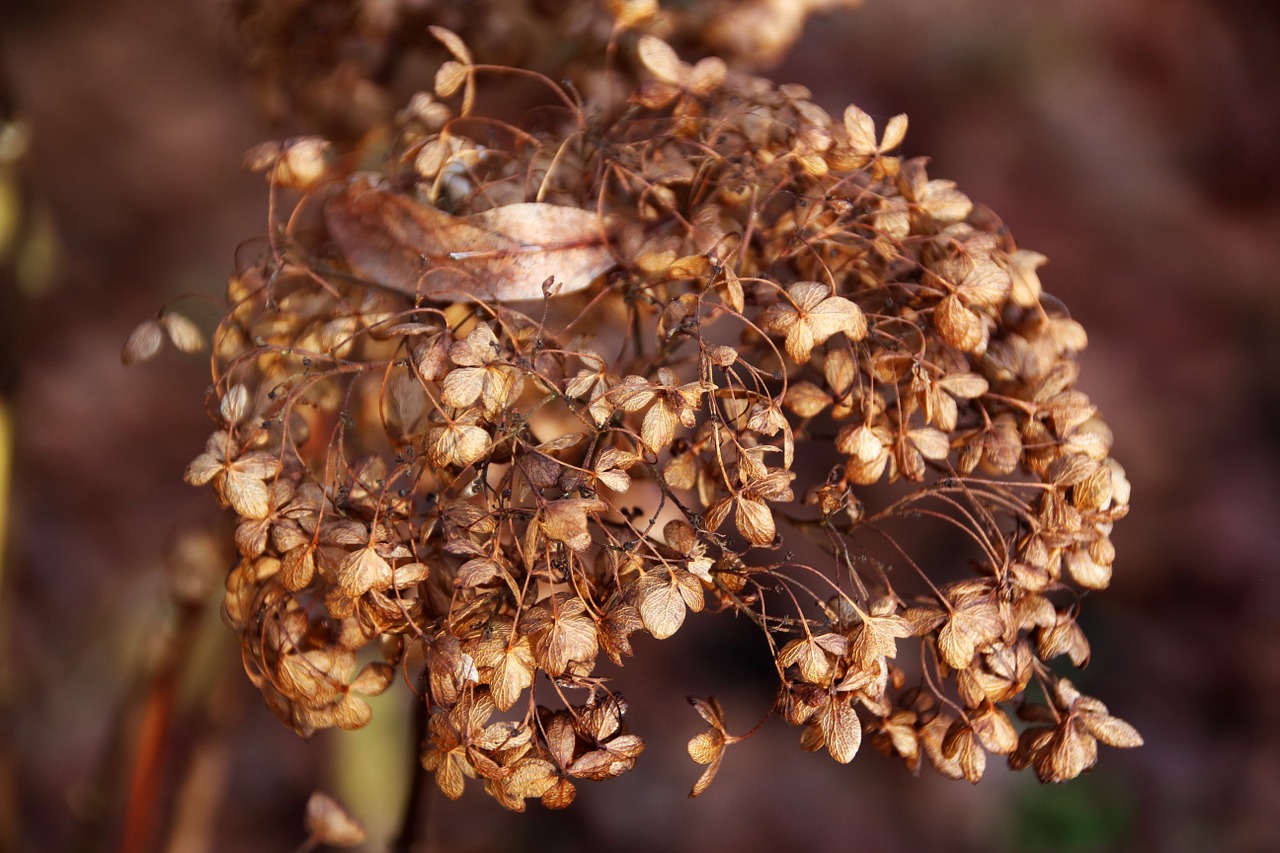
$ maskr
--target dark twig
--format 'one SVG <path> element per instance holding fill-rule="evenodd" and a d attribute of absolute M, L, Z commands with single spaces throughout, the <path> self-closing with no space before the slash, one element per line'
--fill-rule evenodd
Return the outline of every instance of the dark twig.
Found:
<path fill-rule="evenodd" d="M 429 815 L 429 803 L 430 793 L 429 774 L 420 760 L 421 745 L 427 736 L 428 725 L 430 717 L 428 704 L 425 697 L 426 686 L 424 678 L 422 693 L 414 697 L 414 709 L 412 725 L 412 748 L 410 752 L 412 763 L 411 781 L 399 832 L 391 847 L 392 853 L 424 853 L 428 850 L 426 833 Z"/>

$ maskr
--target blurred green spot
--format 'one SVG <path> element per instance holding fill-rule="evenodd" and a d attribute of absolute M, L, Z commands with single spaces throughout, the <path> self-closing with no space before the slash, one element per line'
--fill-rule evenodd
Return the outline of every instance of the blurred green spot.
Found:
<path fill-rule="evenodd" d="M 1128 842 L 1132 832 L 1134 806 L 1129 796 L 1122 790 L 1085 776 L 1067 784 L 1030 788 L 1017 805 L 1015 849 L 1027 853 L 1094 853 L 1130 849 Z"/>

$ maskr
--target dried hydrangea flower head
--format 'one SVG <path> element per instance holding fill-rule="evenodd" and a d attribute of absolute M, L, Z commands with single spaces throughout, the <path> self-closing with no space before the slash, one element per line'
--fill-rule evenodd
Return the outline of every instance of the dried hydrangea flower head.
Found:
<path fill-rule="evenodd" d="M 227 578 L 226 620 L 240 634 L 247 670 L 274 713 L 299 732 L 364 726 L 372 714 L 364 698 L 405 679 L 430 714 L 420 759 L 450 798 L 474 778 L 505 807 L 569 805 L 580 780 L 606 780 L 632 769 L 645 744 L 625 727 L 626 700 L 609 689 L 601 659 L 623 664 L 636 632 L 671 637 L 692 613 L 729 610 L 752 620 L 777 667 L 776 715 L 801 728 L 801 746 L 850 762 L 863 740 L 917 768 L 977 782 L 991 753 L 1055 782 L 1091 768 L 1100 742 L 1125 748 L 1142 742 L 1135 731 L 1053 671 L 1055 657 L 1083 666 L 1091 651 L 1077 620 L 1083 591 L 1107 587 L 1115 557 L 1110 528 L 1127 510 L 1130 491 L 1106 425 L 1075 383 L 1085 331 L 1039 289 L 1040 255 L 1019 248 L 999 221 L 917 160 L 898 157 L 907 118 L 877 124 L 856 106 L 832 118 L 799 86 L 776 86 L 713 58 L 690 63 L 652 34 L 616 36 L 572 91 L 542 78 L 549 100 L 525 127 L 477 111 L 485 86 L 529 73 L 479 63 L 458 34 L 432 29 L 450 57 L 386 135 L 376 170 L 352 174 L 350 152 L 317 137 L 255 149 L 250 164 L 268 173 L 276 211 L 297 200 L 254 257 L 243 255 L 214 344 L 216 431 L 186 473 L 239 515 L 239 561 Z M 705 791 L 733 737 L 715 700 L 693 701 L 709 728 L 689 742 L 690 756 L 708 767 L 692 793 Z M 945 550 L 927 548 L 934 532 L 950 537 Z"/>
<path fill-rule="evenodd" d="M 760 68 L 778 62 L 798 38 L 809 15 L 861 5 L 862 0 L 703 0 L 662 5 L 656 0 L 468 0 L 386 0 L 354 4 L 351 0 L 236 0 L 231 13 L 247 54 L 259 102 L 268 118 L 352 142 L 391 118 L 425 71 L 449 57 L 428 29 L 435 24 L 458 34 L 479 63 L 515 66 L 558 80 L 589 77 L 590 65 L 625 33 L 656 35 L 683 53 L 714 54 L 734 67 Z"/>

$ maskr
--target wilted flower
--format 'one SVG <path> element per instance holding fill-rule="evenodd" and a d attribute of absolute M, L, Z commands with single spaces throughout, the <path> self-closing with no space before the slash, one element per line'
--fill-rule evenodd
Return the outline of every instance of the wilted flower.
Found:
<path fill-rule="evenodd" d="M 505 72 L 480 58 L 492 49 L 483 13 L 463 35 L 430 28 L 441 64 L 432 88 L 393 121 L 363 77 L 343 78 L 376 116 L 387 152 L 380 176 L 340 174 L 345 133 L 259 149 L 254 158 L 279 193 L 301 194 L 270 252 L 238 269 L 213 347 L 219 427 L 185 473 L 237 513 L 240 560 L 227 577 L 226 620 L 240 633 L 247 669 L 273 711 L 299 732 L 368 722 L 366 696 L 386 689 L 401 670 L 424 687 L 423 765 L 451 798 L 475 778 L 506 807 L 569 805 L 581 780 L 607 780 L 633 768 L 644 745 L 623 723 L 626 704 L 596 672 L 602 656 L 622 664 L 637 630 L 663 640 L 703 610 L 741 613 L 764 631 L 779 673 L 778 716 L 802 728 L 801 745 L 848 763 L 867 738 L 914 769 L 926 760 L 944 775 L 978 781 L 991 753 L 1057 782 L 1092 768 L 1098 744 L 1137 746 L 1138 733 L 1049 669 L 1051 658 L 1088 661 L 1077 590 L 1105 588 L 1116 566 L 1111 527 L 1126 513 L 1130 491 L 1096 408 L 1075 386 L 1084 331 L 1041 296 L 1038 254 L 1024 250 L 949 181 L 929 178 L 924 159 L 902 159 L 906 116 L 876 123 L 856 105 L 834 120 L 799 87 L 778 87 L 736 69 L 738 55 L 684 62 L 682 15 L 650 3 L 615 2 L 604 32 L 625 61 L 576 73 L 576 94 L 545 81 L 561 110 L 540 110 L 538 133 L 475 116 L 476 92 Z M 709 786 L 733 737 L 715 700 L 691 700 L 709 728 L 689 742 L 690 756 L 707 768 L 692 794 Z M 146 358 L 166 333 L 183 349 L 196 342 L 175 314 L 136 330 L 125 357 Z M 920 543 L 935 524 L 965 542 L 944 565 Z M 321 801 L 312 834 L 355 839 Z M 271 31 L 275 12 L 249 2 L 245 20 Z M 926 671 L 912 676 L 897 664 L 910 644 Z M 277 82 L 291 76 L 267 52 L 259 70 Z M 1038 724 L 1019 735 L 1009 717 L 1015 703 Z M 756 14 L 789 5 L 750 3 Z"/>

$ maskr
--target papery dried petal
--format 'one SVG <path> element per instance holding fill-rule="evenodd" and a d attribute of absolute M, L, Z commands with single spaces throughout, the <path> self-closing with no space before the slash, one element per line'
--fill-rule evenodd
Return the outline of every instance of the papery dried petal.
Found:
<path fill-rule="evenodd" d="M 321 791 L 315 791 L 309 798 L 306 808 L 305 824 L 308 832 L 315 841 L 332 846 L 349 847 L 363 844 L 366 838 L 366 830 L 360 821 L 356 820 L 344 806 L 331 796 Z"/>

